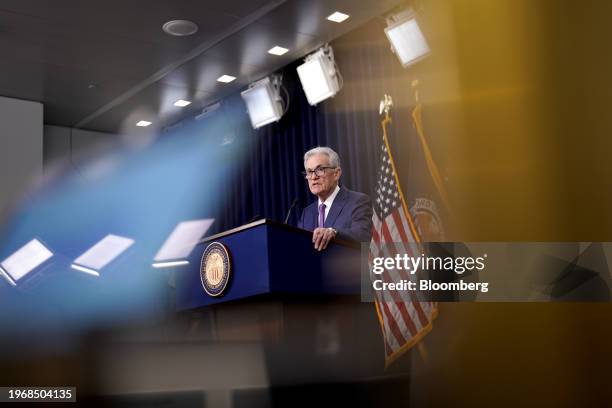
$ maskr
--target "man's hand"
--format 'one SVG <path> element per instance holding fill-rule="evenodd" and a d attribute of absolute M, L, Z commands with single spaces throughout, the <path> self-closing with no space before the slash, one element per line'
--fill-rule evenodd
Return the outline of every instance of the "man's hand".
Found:
<path fill-rule="evenodd" d="M 332 228 L 316 228 L 313 232 L 313 236 L 312 241 L 314 244 L 314 248 L 319 251 L 326 249 L 329 243 L 336 235 L 336 231 Z"/>

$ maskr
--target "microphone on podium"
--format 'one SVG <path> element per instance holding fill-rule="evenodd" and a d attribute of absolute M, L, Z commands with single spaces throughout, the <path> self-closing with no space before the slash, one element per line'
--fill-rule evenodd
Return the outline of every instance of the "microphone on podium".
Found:
<path fill-rule="evenodd" d="M 298 198 L 295 198 L 292 203 L 290 207 L 284 220 L 284 224 L 287 224 L 290 217 L 292 211 L 294 207 L 295 207 L 299 200 Z"/>
<path fill-rule="evenodd" d="M 247 224 L 249 224 L 258 220 L 262 218 L 260 214 L 256 214 L 256 215 L 252 217 L 248 222 L 247 220 Z"/>

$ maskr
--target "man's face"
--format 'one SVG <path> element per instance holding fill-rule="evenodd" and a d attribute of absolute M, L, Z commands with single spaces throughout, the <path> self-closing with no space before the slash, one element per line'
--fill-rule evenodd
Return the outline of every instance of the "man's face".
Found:
<path fill-rule="evenodd" d="M 322 176 L 318 176 L 312 172 L 312 176 L 308 180 L 309 186 L 311 193 L 324 200 L 333 192 L 338 183 L 338 181 L 341 175 L 341 169 L 339 168 L 331 169 L 329 158 L 326 154 L 315 154 L 308 159 L 305 164 L 306 169 L 308 172 L 316 170 L 318 168 L 327 168 Z"/>

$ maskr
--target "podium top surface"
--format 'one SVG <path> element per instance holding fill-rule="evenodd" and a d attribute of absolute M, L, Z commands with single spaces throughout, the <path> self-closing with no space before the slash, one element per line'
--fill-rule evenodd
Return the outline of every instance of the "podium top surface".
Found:
<path fill-rule="evenodd" d="M 212 241 L 231 235 L 253 228 L 263 225 L 268 225 L 276 227 L 299 234 L 304 234 L 311 235 L 312 231 L 301 229 L 293 226 L 269 219 L 264 218 L 253 222 L 206 237 L 201 239 L 199 243 L 204 243 Z M 360 244 L 357 242 L 339 239 L 335 239 L 331 241 L 336 244 L 358 249 L 360 248 Z"/>

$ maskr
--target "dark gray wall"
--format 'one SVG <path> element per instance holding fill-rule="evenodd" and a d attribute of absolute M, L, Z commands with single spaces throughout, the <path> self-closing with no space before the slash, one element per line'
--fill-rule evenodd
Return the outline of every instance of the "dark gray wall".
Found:
<path fill-rule="evenodd" d="M 43 155 L 43 105 L 37 102 L 24 101 L 0 96 L 0 218 L 4 218 L 7 214 L 15 201 L 25 190 L 30 183 L 42 175 Z"/>
<path fill-rule="evenodd" d="M 68 164 L 72 161 L 75 165 L 83 161 L 112 150 L 120 145 L 120 139 L 117 135 L 93 131 L 58 126 L 44 125 L 44 171 L 46 175 L 50 174 L 54 168 Z"/>

